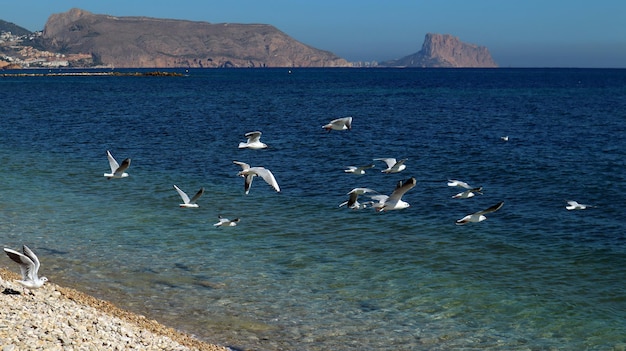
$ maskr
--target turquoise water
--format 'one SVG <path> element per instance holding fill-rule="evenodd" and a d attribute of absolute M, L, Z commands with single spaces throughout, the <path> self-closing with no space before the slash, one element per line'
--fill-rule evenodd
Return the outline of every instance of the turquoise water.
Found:
<path fill-rule="evenodd" d="M 183 77 L 2 77 L 3 105 L 0 122 L 0 239 L 6 248 L 27 244 L 40 256 L 42 274 L 54 282 L 74 287 L 212 342 L 242 349 L 271 350 L 520 350 L 569 349 L 610 350 L 626 346 L 626 230 L 621 218 L 626 206 L 626 70 L 530 69 L 462 70 L 330 69 L 196 70 Z M 389 195 L 398 180 L 415 177 L 418 185 L 403 197 L 412 207 L 388 213 L 338 208 L 353 187 L 369 187 Z M 272 170 L 283 191 L 278 194 L 258 178 L 247 196 L 233 159 Z M 385 175 L 380 161 L 362 177 L 343 173 L 345 166 L 366 164 L 379 157 L 408 158 L 405 172 Z M 128 178 L 108 180 L 101 175 L 109 171 L 105 153 L 108 148 L 117 159 L 133 158 Z M 447 187 L 446 179 L 460 179 L 484 188 L 484 195 L 462 200 L 450 198 L 461 190 Z M 457 227 L 453 221 L 504 200 L 504 207 L 480 223 Z M 198 209 L 181 209 L 173 183 L 192 195 L 202 185 L 206 190 Z M 267 150 L 241 150 L 236 147 L 251 130 L 261 130 Z M 331 119 L 350 115 L 354 118 L 352 131 L 327 133 L 320 127 Z M 219 215 L 242 220 L 236 228 L 213 228 Z M 565 211 L 566 199 L 598 206 L 582 211 Z M 8 258 L 2 265 L 17 270 Z"/>

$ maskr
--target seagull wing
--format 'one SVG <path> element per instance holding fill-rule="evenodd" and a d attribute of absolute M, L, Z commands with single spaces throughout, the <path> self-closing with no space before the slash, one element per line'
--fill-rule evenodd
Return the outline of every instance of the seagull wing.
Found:
<path fill-rule="evenodd" d="M 448 186 L 456 186 L 461 187 L 467 189 L 472 189 L 472 187 L 467 183 L 462 181 L 456 180 L 448 180 Z"/>
<path fill-rule="evenodd" d="M 175 185 L 174 184 L 174 188 L 178 193 L 181 198 L 185 204 L 189 204 L 190 202 L 190 200 L 187 194 Z"/>
<path fill-rule="evenodd" d="M 474 215 L 480 215 L 489 213 L 494 212 L 498 210 L 503 206 L 504 202 L 505 201 L 502 201 L 484 210 L 474 213 Z"/>
<path fill-rule="evenodd" d="M 374 160 L 382 161 L 386 163 L 388 167 L 389 168 L 393 167 L 396 163 L 397 162 L 395 158 L 375 158 Z"/>
<path fill-rule="evenodd" d="M 261 177 L 278 192 L 280 192 L 280 188 L 274 176 L 270 170 L 266 169 L 263 167 L 254 167 L 249 169 L 256 174 Z"/>
<path fill-rule="evenodd" d="M 40 267 L 40 262 L 38 258 L 30 248 L 29 248 L 25 245 L 23 245 L 23 252 L 25 256 L 26 256 L 33 262 L 34 266 L 33 266 L 29 276 L 31 279 L 36 280 L 37 278 L 38 271 Z"/>
<path fill-rule="evenodd" d="M 130 166 L 131 160 L 130 158 L 127 158 L 123 160 L 121 165 L 113 172 L 116 174 L 120 174 L 124 173 L 129 166 Z"/>
<path fill-rule="evenodd" d="M 249 132 L 245 134 L 246 139 L 247 137 L 247 142 L 250 143 L 257 142 L 259 141 L 262 134 L 260 131 L 255 131 L 253 132 Z"/>
<path fill-rule="evenodd" d="M 250 165 L 246 163 L 237 161 L 233 161 L 233 163 L 239 165 L 244 171 L 250 169 Z"/>
<path fill-rule="evenodd" d="M 193 196 L 189 202 L 190 203 L 194 203 L 203 195 L 205 190 L 204 187 L 201 187 L 197 193 Z"/>
<path fill-rule="evenodd" d="M 373 164 L 368 164 L 370 165 L 356 167 L 357 170 L 364 170 L 373 168 L 376 166 Z"/>
<path fill-rule="evenodd" d="M 393 192 L 389 197 L 388 201 L 391 202 L 400 200 L 405 193 L 416 185 L 416 179 L 413 177 L 402 183 L 402 185 L 401 186 L 397 186 L 395 190 Z"/>
<path fill-rule="evenodd" d="M 111 154 L 109 150 L 107 150 L 107 156 L 111 170 L 112 174 L 113 172 L 114 174 L 119 167 L 119 164 Z"/>
<path fill-rule="evenodd" d="M 32 259 L 27 256 L 12 249 L 4 248 L 4 250 L 9 257 L 15 262 L 19 264 L 22 277 L 22 280 L 33 280 L 36 275 L 36 268 L 39 269 L 36 265 L 32 260 Z"/>

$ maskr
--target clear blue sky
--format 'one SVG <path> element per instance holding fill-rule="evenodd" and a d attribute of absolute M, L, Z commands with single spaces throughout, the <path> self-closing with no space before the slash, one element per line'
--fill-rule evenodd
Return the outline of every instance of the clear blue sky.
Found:
<path fill-rule="evenodd" d="M 75 7 L 95 13 L 119 16 L 143 16 L 213 22 L 256 23 L 271 24 L 297 40 L 317 48 L 330 51 L 350 61 L 380 61 L 398 58 L 419 51 L 426 33 L 452 34 L 465 42 L 486 46 L 500 67 L 609 67 L 626 68 L 626 0 L 349 0 L 163 0 L 33 0 L 19 1 L 1 1 L 0 18 L 32 30 L 42 30 L 50 14 L 64 12 Z"/>

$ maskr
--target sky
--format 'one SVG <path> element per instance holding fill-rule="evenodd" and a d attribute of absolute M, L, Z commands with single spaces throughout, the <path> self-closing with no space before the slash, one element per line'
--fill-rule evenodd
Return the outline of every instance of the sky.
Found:
<path fill-rule="evenodd" d="M 319 49 L 330 51 L 349 61 L 382 61 L 399 58 L 418 52 L 427 33 L 451 34 L 464 42 L 487 47 L 499 67 L 567 67 L 626 68 L 626 0 L 363 0 L 149 0 L 40 0 L 14 1 L 0 0 L 0 19 L 11 22 L 30 30 L 42 30 L 50 14 L 66 12 L 72 8 L 79 8 L 93 13 L 117 16 L 141 16 L 221 23 L 259 23 L 272 25 L 298 41 Z"/>

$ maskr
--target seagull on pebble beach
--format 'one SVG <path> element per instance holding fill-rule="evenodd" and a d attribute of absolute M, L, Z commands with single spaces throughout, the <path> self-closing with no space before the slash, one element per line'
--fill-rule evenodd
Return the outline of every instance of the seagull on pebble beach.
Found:
<path fill-rule="evenodd" d="M 390 196 L 382 195 L 374 195 L 370 197 L 378 202 L 374 204 L 377 212 L 384 211 L 397 210 L 404 209 L 410 207 L 410 204 L 402 200 L 402 196 L 409 190 L 416 186 L 416 178 L 412 177 L 404 182 L 400 181 Z"/>
<path fill-rule="evenodd" d="M 247 139 L 248 140 L 244 143 L 245 142 L 240 142 L 238 148 L 261 149 L 267 148 L 266 144 L 260 141 L 260 138 L 262 134 L 260 131 L 252 131 L 254 132 L 249 132 L 244 135 Z"/>
<path fill-rule="evenodd" d="M 124 171 L 130 166 L 131 161 L 130 157 L 123 160 L 120 166 L 115 159 L 111 154 L 109 150 L 107 150 L 107 157 L 110 165 L 111 173 L 105 173 L 104 175 L 107 179 L 116 178 L 124 178 L 130 175 Z"/>
<path fill-rule="evenodd" d="M 237 224 L 240 220 L 239 218 L 236 218 L 232 220 L 230 220 L 221 216 L 222 215 L 218 215 L 218 222 L 213 225 L 216 227 L 226 226 L 229 227 L 236 226 Z"/>
<path fill-rule="evenodd" d="M 329 132 L 332 130 L 338 130 L 336 131 L 345 130 L 351 130 L 352 118 L 353 117 L 343 117 L 345 118 L 340 118 L 332 120 L 327 124 L 321 127 L 323 128 Z"/>
<path fill-rule="evenodd" d="M 407 159 L 396 160 L 395 158 L 376 158 L 373 160 L 378 161 L 382 161 L 386 163 L 388 168 L 383 170 L 380 172 L 389 174 L 390 173 L 397 173 L 402 171 L 407 168 L 405 164 L 404 166 L 404 163 Z"/>
<path fill-rule="evenodd" d="M 485 215 L 486 214 L 499 210 L 503 206 L 504 200 L 486 209 L 466 216 L 456 221 L 456 225 L 463 225 L 469 223 L 474 223 L 483 221 L 487 219 Z"/>
<path fill-rule="evenodd" d="M 570 200 L 571 201 L 567 201 L 567 204 L 565 208 L 568 210 L 583 210 L 589 208 L 596 207 L 594 206 L 583 204 L 581 204 L 576 201 Z"/>
<path fill-rule="evenodd" d="M 183 201 L 183 203 L 178 205 L 182 208 L 196 208 L 200 206 L 195 202 L 204 194 L 205 189 L 202 186 L 197 193 L 190 199 L 188 195 L 178 187 L 175 185 L 173 185 L 174 189 L 176 190 Z"/>
<path fill-rule="evenodd" d="M 348 166 L 347 169 L 344 170 L 345 173 L 349 173 L 357 175 L 361 175 L 365 174 L 365 170 L 370 169 L 375 167 L 374 164 L 368 164 L 370 165 L 362 166 Z"/>
<path fill-rule="evenodd" d="M 40 263 L 36 255 L 25 245 L 23 245 L 23 254 L 11 249 L 3 248 L 6 253 L 12 260 L 20 265 L 22 279 L 16 281 L 25 288 L 32 289 L 36 289 L 40 288 L 49 280 L 45 277 L 38 278 L 38 271 L 40 267 Z"/>
<path fill-rule="evenodd" d="M 254 176 L 259 176 L 264 179 L 266 183 L 273 187 L 276 192 L 281 192 L 280 188 L 272 172 L 264 167 L 250 167 L 250 165 L 246 163 L 237 161 L 233 161 L 234 164 L 241 166 L 242 170 L 237 175 L 244 177 L 245 181 L 244 186 L 245 194 L 249 193 L 252 181 Z"/>

